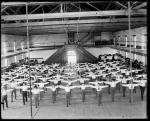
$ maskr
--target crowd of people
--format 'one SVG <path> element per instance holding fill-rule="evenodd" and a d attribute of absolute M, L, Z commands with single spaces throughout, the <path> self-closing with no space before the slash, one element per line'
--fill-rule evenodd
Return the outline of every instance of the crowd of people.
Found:
<path fill-rule="evenodd" d="M 48 90 L 52 90 L 51 91 L 52 104 L 56 102 L 56 98 L 59 92 L 60 91 L 64 90 L 66 95 L 66 107 L 70 106 L 71 102 L 70 99 L 72 94 L 72 90 L 80 90 L 82 97 L 82 102 L 84 103 L 86 99 L 86 89 L 91 87 L 91 93 L 95 93 L 98 101 L 99 107 L 102 102 L 103 89 L 108 90 L 108 94 L 110 94 L 112 102 L 116 101 L 115 100 L 115 95 L 116 89 L 120 90 L 120 89 L 124 90 L 122 96 L 125 97 L 127 87 L 130 91 L 129 102 L 132 103 L 133 101 L 133 96 L 137 89 L 140 89 L 141 93 L 141 99 L 143 102 L 147 80 L 147 76 L 145 72 L 141 69 L 132 68 L 132 70 L 121 60 L 115 60 L 114 56 L 112 61 L 102 60 L 97 63 L 87 63 L 65 64 L 59 64 L 57 63 L 49 65 L 36 63 L 35 65 L 31 65 L 23 64 L 8 71 L 2 73 L 1 76 L 1 103 L 4 109 L 5 102 L 8 109 L 8 98 L 7 100 L 8 93 L 11 93 L 11 103 L 17 99 L 17 94 L 18 92 L 22 94 L 23 105 L 26 105 L 26 103 L 30 97 L 34 98 L 35 102 L 36 109 L 39 105 L 40 101 Z"/>

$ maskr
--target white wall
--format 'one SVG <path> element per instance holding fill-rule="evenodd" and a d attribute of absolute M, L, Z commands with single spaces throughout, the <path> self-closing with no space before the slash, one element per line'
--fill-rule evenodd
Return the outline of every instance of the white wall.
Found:
<path fill-rule="evenodd" d="M 39 62 L 42 61 L 44 61 L 48 58 L 54 53 L 55 53 L 57 49 L 53 49 L 55 50 L 43 50 L 31 51 L 30 54 L 30 58 L 42 58 L 44 59 L 40 59 Z"/>
<path fill-rule="evenodd" d="M 47 46 L 60 45 L 64 45 L 64 43 L 67 43 L 67 35 L 65 34 L 51 34 L 49 35 L 34 35 L 30 36 L 31 42 L 32 45 L 35 46 Z"/>
<path fill-rule="evenodd" d="M 132 42 L 133 40 L 133 35 L 136 35 L 136 45 L 142 46 L 145 46 L 147 41 L 147 36 L 145 39 L 144 34 L 147 34 L 147 27 L 141 27 L 139 28 L 135 28 L 130 30 L 131 39 L 132 40 L 130 41 L 129 42 L 129 32 L 130 31 L 126 30 L 115 32 L 113 33 L 113 37 L 114 35 L 116 39 L 119 35 L 120 37 L 121 43 L 125 44 L 125 35 L 127 35 L 127 39 L 128 43 L 128 45 L 131 41 L 131 45 L 132 44 L 133 46 L 134 42 Z M 142 47 L 144 48 L 146 47 Z"/>
<path fill-rule="evenodd" d="M 100 56 L 98 55 L 109 54 L 114 54 L 118 52 L 116 49 L 109 48 L 109 47 L 95 48 L 86 48 L 85 46 L 85 49 L 93 55 L 98 58 Z"/>
<path fill-rule="evenodd" d="M 27 47 L 27 43 L 26 36 L 13 35 L 3 34 L 1 36 L 1 60 L 2 64 L 1 62 L 1 67 L 9 66 L 10 64 L 15 62 L 15 56 L 10 57 L 6 58 L 3 57 L 14 55 L 12 54 L 15 54 L 19 53 L 25 50 L 21 48 L 23 48 Z M 26 57 L 21 55 L 23 54 L 18 54 L 16 58 L 17 58 L 17 62 L 18 61 L 21 59 L 24 59 L 21 57 Z M 7 52 L 11 50 L 15 52 Z M 22 50 L 18 50 L 17 52 L 17 49 L 21 49 Z M 16 51 L 14 51 L 15 49 Z"/>
<path fill-rule="evenodd" d="M 112 39 L 112 32 L 101 32 L 101 40 L 104 40 L 108 41 Z"/>

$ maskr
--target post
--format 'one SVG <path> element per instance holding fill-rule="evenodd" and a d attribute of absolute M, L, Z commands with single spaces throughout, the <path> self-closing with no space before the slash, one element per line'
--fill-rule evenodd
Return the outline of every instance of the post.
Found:
<path fill-rule="evenodd" d="M 130 18 L 131 16 L 130 17 L 131 7 L 130 7 L 130 2 L 128 2 L 128 28 L 129 28 L 129 31 L 128 32 L 129 32 L 129 40 L 130 42 L 129 42 L 129 45 L 130 45 L 130 54 L 131 54 L 131 36 L 130 36 L 130 30 L 131 28 L 130 27 L 132 26 L 130 24 L 132 24 L 130 23 L 131 21 L 130 21 Z M 131 104 L 133 102 L 133 92 L 131 92 Z M 132 71 L 132 62 L 130 61 L 130 71 Z M 131 81 L 131 84 L 133 84 L 133 80 Z M 132 73 L 131 73 L 131 78 L 132 78 Z M 134 91 L 131 89 L 131 91 Z M 132 60 L 130 59 L 130 60 Z"/>
<path fill-rule="evenodd" d="M 26 5 L 26 12 L 27 20 L 26 18 L 27 24 L 27 36 L 28 48 L 28 52 L 29 58 L 28 56 L 29 60 L 28 59 L 29 63 L 28 61 L 29 67 L 29 75 L 30 89 L 30 107 L 31 105 L 30 110 L 31 114 L 30 112 L 31 118 L 32 119 L 33 118 L 32 115 L 32 101 L 31 88 L 31 83 L 30 72 L 31 74 L 30 70 L 31 72 L 30 65 L 30 48 L 29 35 L 29 30 L 28 17 L 28 2 Z"/>

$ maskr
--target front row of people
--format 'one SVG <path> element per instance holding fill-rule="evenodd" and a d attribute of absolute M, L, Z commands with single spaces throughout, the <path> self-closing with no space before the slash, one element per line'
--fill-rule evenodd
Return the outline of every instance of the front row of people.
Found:
<path fill-rule="evenodd" d="M 31 91 L 31 95 L 34 95 L 35 105 L 36 109 L 39 105 L 39 96 L 44 96 L 40 93 L 44 94 L 42 93 L 46 90 L 44 89 L 50 89 L 52 92 L 52 103 L 55 103 L 56 101 L 56 96 L 58 93 L 58 89 L 64 89 L 66 93 L 66 106 L 68 107 L 70 104 L 71 90 L 75 88 L 77 88 L 81 89 L 82 99 L 83 104 L 85 101 L 85 89 L 89 87 L 95 89 L 96 94 L 98 97 L 98 104 L 99 106 L 102 102 L 102 92 L 103 88 L 109 87 L 108 90 L 111 89 L 111 93 L 112 101 L 113 103 L 114 101 L 116 86 L 118 83 L 121 84 L 122 85 L 123 93 L 123 98 L 125 95 L 125 91 L 126 87 L 128 87 L 130 91 L 130 97 L 129 102 L 132 103 L 133 101 L 133 90 L 134 90 L 136 86 L 140 86 L 141 94 L 141 100 L 143 100 L 144 90 L 145 92 L 146 81 L 144 84 L 144 80 L 140 81 L 132 81 L 134 82 L 129 84 L 123 83 L 119 83 L 120 81 L 109 81 L 111 82 L 105 81 L 101 82 L 97 81 L 98 82 L 92 82 L 88 84 L 81 83 L 83 84 L 80 85 L 72 86 L 68 84 L 66 86 L 60 85 L 45 86 L 39 89 L 37 85 L 31 86 L 32 90 Z M 15 99 L 16 97 L 16 89 L 21 89 L 22 91 L 23 102 L 24 106 L 25 104 L 28 100 L 28 91 L 30 94 L 30 86 L 29 86 L 25 83 L 24 82 L 22 86 L 14 87 L 8 90 L 6 86 L 3 86 L 1 94 L 2 96 L 2 100 L 3 110 L 4 108 L 4 101 L 6 104 L 7 109 L 8 107 L 7 95 L 10 91 L 11 92 L 11 96 L 15 91 Z M 12 95 L 11 99 L 11 101 L 13 97 Z"/>

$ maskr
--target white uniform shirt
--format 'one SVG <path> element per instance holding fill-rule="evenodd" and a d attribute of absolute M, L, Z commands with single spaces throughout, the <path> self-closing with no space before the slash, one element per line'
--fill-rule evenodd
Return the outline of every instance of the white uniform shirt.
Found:
<path fill-rule="evenodd" d="M 96 89 L 97 91 L 101 91 L 103 89 L 99 86 L 97 86 Z"/>
<path fill-rule="evenodd" d="M 1 92 L 2 96 L 7 95 L 7 90 L 2 90 Z"/>
<path fill-rule="evenodd" d="M 111 82 L 110 85 L 112 87 L 116 87 L 116 83 L 115 82 Z"/>
<path fill-rule="evenodd" d="M 134 85 L 132 84 L 130 84 L 128 85 L 129 89 L 134 89 Z"/>
<path fill-rule="evenodd" d="M 145 87 L 146 85 L 146 80 L 141 80 L 140 82 L 140 86 Z"/>
<path fill-rule="evenodd" d="M 57 89 L 54 87 L 51 88 L 53 92 Z"/>
<path fill-rule="evenodd" d="M 27 91 L 28 90 L 28 86 L 22 86 L 22 91 Z"/>
<path fill-rule="evenodd" d="M 65 91 L 68 92 L 70 92 L 70 87 L 65 87 Z"/>
<path fill-rule="evenodd" d="M 34 94 L 39 94 L 40 92 L 40 90 L 38 89 L 33 89 L 32 92 Z"/>
<path fill-rule="evenodd" d="M 126 83 L 127 81 L 124 77 L 122 80 L 122 83 Z"/>

